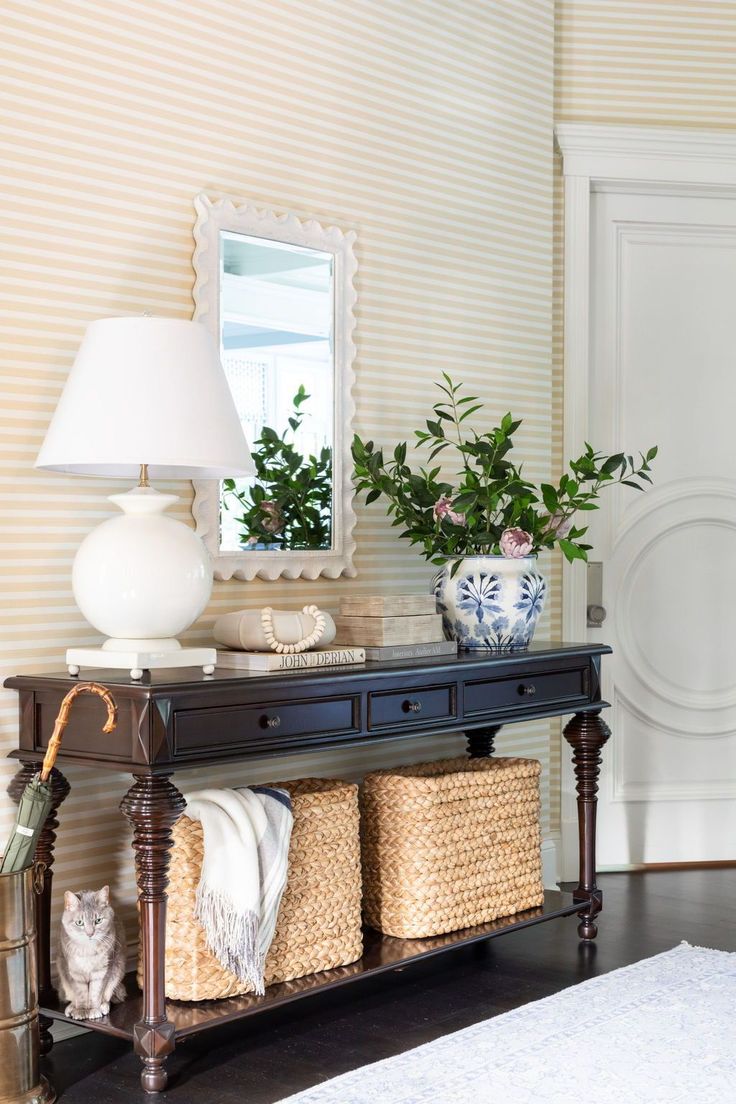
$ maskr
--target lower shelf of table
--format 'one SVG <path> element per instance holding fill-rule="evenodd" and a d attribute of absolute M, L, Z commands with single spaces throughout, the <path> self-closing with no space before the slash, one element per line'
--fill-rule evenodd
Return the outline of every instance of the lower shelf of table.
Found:
<path fill-rule="evenodd" d="M 572 894 L 547 890 L 543 906 L 475 927 L 431 938 L 407 940 L 384 936 L 366 929 L 363 956 L 353 964 L 290 981 L 270 986 L 263 997 L 245 996 L 202 1002 L 167 1001 L 167 1017 L 174 1025 L 178 1038 L 287 1004 L 298 999 L 401 968 L 411 963 L 461 946 L 479 942 L 536 924 L 577 913 L 582 905 L 573 901 Z M 113 1007 L 109 1016 L 97 1021 L 85 1021 L 84 1026 L 97 1031 L 132 1040 L 134 1025 L 142 1019 L 142 999 L 133 974 L 127 980 L 131 994 L 126 1001 Z M 55 1019 L 68 1019 L 63 1012 L 65 1001 L 41 1007 L 41 1012 Z"/>

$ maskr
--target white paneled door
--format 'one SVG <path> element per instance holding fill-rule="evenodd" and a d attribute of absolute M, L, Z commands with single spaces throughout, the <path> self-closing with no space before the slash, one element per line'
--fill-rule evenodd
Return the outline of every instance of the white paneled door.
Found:
<path fill-rule="evenodd" d="M 592 559 L 602 561 L 604 620 L 602 628 L 583 628 L 590 640 L 610 642 L 615 654 L 604 659 L 604 697 L 613 705 L 606 716 L 614 735 L 605 750 L 598 805 L 598 868 L 639 864 L 736 859 L 736 188 L 685 182 L 629 182 L 611 176 L 587 182 L 587 241 L 578 244 L 587 252 L 587 361 L 582 389 L 588 393 L 575 425 L 599 450 L 633 452 L 658 444 L 653 486 L 645 495 L 624 487 L 608 494 L 600 515 L 591 515 Z M 585 584 L 573 583 L 578 605 L 586 601 Z"/>
<path fill-rule="evenodd" d="M 603 603 L 609 614 L 602 628 L 589 630 L 589 637 L 610 641 L 616 650 L 606 666 L 614 732 L 603 780 L 599 817 L 600 865 L 729 859 L 736 855 L 736 198 L 625 194 L 602 191 L 592 195 L 589 438 L 600 448 L 629 451 L 658 444 L 653 487 L 644 496 L 624 487 L 611 499 L 592 530 L 597 559 L 603 562 Z"/>

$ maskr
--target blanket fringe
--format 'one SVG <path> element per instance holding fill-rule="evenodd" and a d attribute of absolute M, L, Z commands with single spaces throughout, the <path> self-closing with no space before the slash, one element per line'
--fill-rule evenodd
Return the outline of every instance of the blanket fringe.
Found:
<path fill-rule="evenodd" d="M 259 949 L 259 918 L 253 910 L 238 915 L 233 908 L 231 900 L 220 892 L 203 888 L 201 882 L 196 893 L 195 915 L 203 927 L 208 947 L 222 965 L 255 991 L 259 996 L 264 994 L 264 961 Z"/>

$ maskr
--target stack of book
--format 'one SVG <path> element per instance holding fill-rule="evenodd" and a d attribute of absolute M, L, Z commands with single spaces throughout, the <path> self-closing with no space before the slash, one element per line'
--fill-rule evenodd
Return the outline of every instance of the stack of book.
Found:
<path fill-rule="evenodd" d="M 340 613 L 335 619 L 337 634 L 335 644 L 345 647 L 354 646 L 365 649 L 365 658 L 370 661 L 380 661 L 422 658 L 457 654 L 457 642 L 445 640 L 441 615 L 436 612 L 436 601 L 434 595 L 420 595 L 363 596 L 343 597 L 340 602 Z"/>
<path fill-rule="evenodd" d="M 296 653 L 257 652 L 217 649 L 217 666 L 221 668 L 254 672 L 289 671 L 320 667 L 340 666 L 364 663 L 366 657 L 364 648 L 351 646 L 346 647 L 334 646 Z"/>

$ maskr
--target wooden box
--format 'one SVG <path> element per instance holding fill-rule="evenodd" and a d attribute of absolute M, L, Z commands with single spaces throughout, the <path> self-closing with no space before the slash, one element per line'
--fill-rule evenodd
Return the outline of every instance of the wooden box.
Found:
<path fill-rule="evenodd" d="M 440 614 L 433 613 L 415 616 L 382 617 L 370 616 L 350 616 L 338 615 L 335 619 L 337 631 L 335 645 L 380 646 L 402 644 L 416 644 L 443 641 L 444 637 L 442 618 Z"/>

